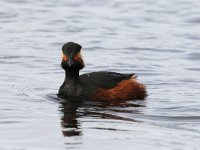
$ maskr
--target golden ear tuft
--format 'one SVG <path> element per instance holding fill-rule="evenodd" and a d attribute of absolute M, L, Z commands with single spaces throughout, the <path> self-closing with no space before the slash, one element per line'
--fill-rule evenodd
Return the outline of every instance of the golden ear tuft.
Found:
<path fill-rule="evenodd" d="M 82 55 L 80 51 L 79 53 L 76 54 L 74 58 L 74 60 L 77 60 L 82 59 Z"/>
<path fill-rule="evenodd" d="M 78 52 L 74 58 L 74 60 L 80 63 L 80 65 L 81 63 L 84 68 L 84 60 L 83 62 L 81 51 L 79 53 Z"/>
<path fill-rule="evenodd" d="M 61 54 L 62 59 L 64 56 L 63 51 Z"/>

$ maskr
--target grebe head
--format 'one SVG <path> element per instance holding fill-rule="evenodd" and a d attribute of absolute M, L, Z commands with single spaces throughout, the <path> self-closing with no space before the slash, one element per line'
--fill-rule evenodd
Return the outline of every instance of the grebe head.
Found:
<path fill-rule="evenodd" d="M 67 42 L 69 43 L 65 43 L 62 47 L 62 61 L 61 65 L 64 70 L 79 70 L 83 68 L 84 66 L 84 62 L 82 58 L 81 51 L 82 46 L 76 43 L 72 42 Z"/>

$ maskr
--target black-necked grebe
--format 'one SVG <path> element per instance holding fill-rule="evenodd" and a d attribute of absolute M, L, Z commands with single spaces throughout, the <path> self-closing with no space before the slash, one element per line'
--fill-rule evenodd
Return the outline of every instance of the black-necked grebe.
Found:
<path fill-rule="evenodd" d="M 65 72 L 65 80 L 59 90 L 58 97 L 66 99 L 81 99 L 104 100 L 130 100 L 143 99 L 147 96 L 145 86 L 137 81 L 135 74 L 124 74 L 112 72 L 103 71 L 99 72 L 95 72 L 79 75 L 79 71 L 84 67 L 84 62 L 82 58 L 81 51 L 82 46 L 76 43 L 72 42 L 67 42 L 69 43 L 64 44 L 62 48 L 62 61 L 61 65 Z"/>

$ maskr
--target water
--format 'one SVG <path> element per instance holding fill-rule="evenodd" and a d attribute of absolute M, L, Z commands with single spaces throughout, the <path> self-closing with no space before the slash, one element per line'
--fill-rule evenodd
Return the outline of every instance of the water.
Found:
<path fill-rule="evenodd" d="M 83 150 L 94 149 L 115 149 L 162 150 L 198 150 L 200 141 L 200 93 L 199 89 L 200 81 L 200 42 L 200 8 L 200 2 L 195 0 L 172 0 L 164 1 L 150 0 L 146 1 L 138 0 L 100 0 L 57 1 L 51 0 L 46 1 L 40 0 L 31 1 L 25 0 L 0 0 L 0 31 L 1 35 L 0 48 L 0 150 L 47 150 L 79 149 Z M 83 53 L 86 64 L 86 68 L 81 73 L 103 70 L 113 71 L 125 73 L 134 72 L 139 76 L 139 81 L 146 84 L 149 96 L 145 101 L 132 101 L 120 103 L 87 102 L 81 103 L 72 103 L 58 99 L 56 95 L 59 87 L 64 79 L 64 72 L 60 67 L 62 44 L 69 41 L 79 42 L 83 47 Z"/>

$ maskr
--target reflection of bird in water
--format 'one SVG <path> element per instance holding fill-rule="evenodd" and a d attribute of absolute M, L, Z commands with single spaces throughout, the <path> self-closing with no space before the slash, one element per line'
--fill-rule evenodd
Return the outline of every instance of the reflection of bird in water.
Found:
<path fill-rule="evenodd" d="M 60 110 L 62 111 L 63 115 L 61 118 L 61 126 L 63 127 L 63 131 L 62 131 L 64 136 L 77 136 L 81 135 L 80 123 L 78 119 L 77 109 L 80 105 L 82 103 L 76 102 L 71 102 L 66 100 L 61 102 Z"/>
<path fill-rule="evenodd" d="M 84 74 L 79 76 L 79 72 L 84 66 L 84 62 L 82 58 L 81 51 L 81 45 L 73 42 L 69 42 L 64 44 L 62 48 L 62 54 L 63 54 L 61 66 L 65 71 L 65 80 L 59 90 L 58 95 L 60 98 L 71 99 L 82 99 L 103 100 L 107 101 L 114 100 L 134 100 L 139 99 L 143 100 L 146 96 L 146 90 L 144 85 L 138 82 L 134 73 L 128 74 L 124 74 L 120 73 L 103 71 L 99 72 L 95 72 Z"/>
<path fill-rule="evenodd" d="M 105 102 L 99 101 L 77 101 L 65 100 L 61 100 L 60 104 L 60 111 L 63 113 L 61 119 L 61 124 L 62 128 L 63 136 L 67 137 L 74 136 L 81 136 L 82 134 L 82 130 L 81 123 L 79 119 L 80 117 L 84 118 L 89 117 L 102 119 L 106 119 L 119 120 L 135 122 L 136 121 L 132 118 L 125 117 L 120 116 L 120 114 L 127 113 L 133 114 L 135 113 L 139 113 L 139 112 L 136 107 L 144 107 L 144 105 L 142 104 L 136 104 L 123 101 L 124 102 L 116 101 L 108 101 L 110 102 L 104 101 Z M 132 109 L 129 108 L 134 108 Z"/>

